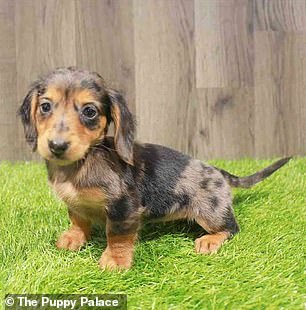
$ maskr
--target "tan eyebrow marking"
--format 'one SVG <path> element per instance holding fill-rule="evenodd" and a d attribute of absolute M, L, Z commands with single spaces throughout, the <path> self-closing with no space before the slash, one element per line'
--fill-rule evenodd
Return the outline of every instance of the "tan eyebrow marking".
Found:
<path fill-rule="evenodd" d="M 58 102 L 64 98 L 64 90 L 60 89 L 59 87 L 49 86 L 44 94 L 42 98 L 49 98 L 47 99 L 54 102 Z"/>
<path fill-rule="evenodd" d="M 95 103 L 97 102 L 97 98 L 96 97 L 94 93 L 93 95 L 93 92 L 87 89 L 82 89 L 84 90 L 75 91 L 73 96 L 76 101 L 80 104 Z"/>

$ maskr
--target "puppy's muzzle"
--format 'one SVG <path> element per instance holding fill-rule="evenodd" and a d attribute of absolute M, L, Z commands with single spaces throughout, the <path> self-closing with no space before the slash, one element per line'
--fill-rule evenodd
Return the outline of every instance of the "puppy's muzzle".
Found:
<path fill-rule="evenodd" d="M 48 141 L 48 145 L 50 150 L 53 155 L 59 158 L 60 157 L 65 153 L 68 148 L 70 143 L 61 139 L 57 139 L 53 140 L 50 140 Z"/>

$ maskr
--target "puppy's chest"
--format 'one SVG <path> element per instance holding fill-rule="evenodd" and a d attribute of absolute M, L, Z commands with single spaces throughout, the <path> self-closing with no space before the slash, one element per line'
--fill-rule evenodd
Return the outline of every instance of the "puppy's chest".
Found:
<path fill-rule="evenodd" d="M 102 189 L 98 188 L 78 188 L 74 186 L 71 182 L 67 181 L 63 182 L 58 182 L 56 181 L 50 184 L 58 197 L 62 200 L 71 208 L 87 208 L 100 209 L 105 207 L 106 198 L 104 193 Z"/>

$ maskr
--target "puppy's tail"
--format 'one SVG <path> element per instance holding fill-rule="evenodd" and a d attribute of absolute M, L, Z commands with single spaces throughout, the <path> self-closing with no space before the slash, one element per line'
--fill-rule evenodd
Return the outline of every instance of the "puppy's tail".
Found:
<path fill-rule="evenodd" d="M 233 175 L 223 169 L 215 168 L 220 171 L 230 186 L 235 187 L 248 188 L 268 177 L 288 162 L 291 158 L 292 157 L 288 157 L 279 160 L 271 165 L 256 173 L 252 175 L 244 177 L 240 177 Z"/>

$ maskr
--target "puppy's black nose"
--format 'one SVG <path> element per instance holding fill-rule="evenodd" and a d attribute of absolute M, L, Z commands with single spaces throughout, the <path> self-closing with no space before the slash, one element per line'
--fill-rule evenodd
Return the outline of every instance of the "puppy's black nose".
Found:
<path fill-rule="evenodd" d="M 60 139 L 55 139 L 57 140 L 52 140 L 48 142 L 49 148 L 52 153 L 53 154 L 57 157 L 59 157 L 64 154 L 67 149 L 69 145 L 69 143 L 65 141 Z"/>

